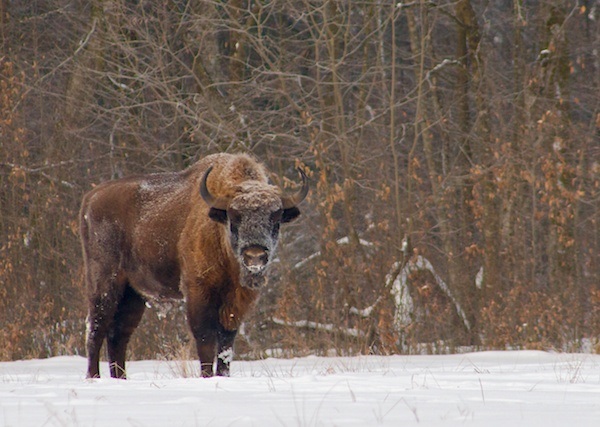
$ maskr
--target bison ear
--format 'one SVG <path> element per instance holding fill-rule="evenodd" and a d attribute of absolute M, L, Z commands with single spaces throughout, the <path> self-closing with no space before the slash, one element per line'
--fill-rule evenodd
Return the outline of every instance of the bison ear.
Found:
<path fill-rule="evenodd" d="M 300 211 L 296 206 L 289 208 L 283 210 L 281 222 L 284 223 L 288 223 L 293 221 L 298 218 L 299 214 L 300 216 Z"/>
<path fill-rule="evenodd" d="M 209 213 L 209 217 L 213 220 L 219 223 L 226 224 L 227 222 L 227 212 L 228 211 L 215 208 L 210 208 Z"/>

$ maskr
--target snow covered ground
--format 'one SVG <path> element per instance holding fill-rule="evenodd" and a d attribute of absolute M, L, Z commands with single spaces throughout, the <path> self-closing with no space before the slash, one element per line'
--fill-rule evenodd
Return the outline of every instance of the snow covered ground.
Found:
<path fill-rule="evenodd" d="M 382 357 L 274 359 L 249 362 L 233 361 L 231 378 L 184 378 L 194 363 L 151 361 L 129 362 L 129 381 L 106 379 L 84 380 L 85 360 L 79 357 L 61 357 L 49 359 L 0 363 L 0 426 L 339 426 L 545 426 L 600 426 L 600 355 L 578 354 L 560 354 L 532 351 L 486 352 L 444 356 L 398 356 Z M 107 376 L 107 365 L 103 362 L 103 375 Z"/>

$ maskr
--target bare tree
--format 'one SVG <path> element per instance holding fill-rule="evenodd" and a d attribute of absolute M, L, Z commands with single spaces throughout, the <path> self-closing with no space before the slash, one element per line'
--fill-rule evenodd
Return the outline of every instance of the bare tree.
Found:
<path fill-rule="evenodd" d="M 12 344 L 1 356 L 8 358 L 82 351 L 83 320 L 79 301 L 80 259 L 75 219 L 82 193 L 98 182 L 132 173 L 182 169 L 201 156 L 217 151 L 247 151 L 263 159 L 285 187 L 299 165 L 310 175 L 312 189 L 303 218 L 286 232 L 278 269 L 246 329 L 243 351 L 252 354 L 284 342 L 286 352 L 393 352 L 417 350 L 425 341 L 432 351 L 448 351 L 459 345 L 576 348 L 581 339 L 597 337 L 600 326 L 599 158 L 600 64 L 595 47 L 600 40 L 600 9 L 594 1 L 387 1 L 301 0 L 95 1 L 0 1 L 1 77 L 0 121 L 1 239 L 0 305 L 2 337 Z M 164 320 L 147 315 L 147 326 L 131 345 L 136 356 L 151 357 L 159 344 L 176 353 L 187 338 L 180 311 Z"/>

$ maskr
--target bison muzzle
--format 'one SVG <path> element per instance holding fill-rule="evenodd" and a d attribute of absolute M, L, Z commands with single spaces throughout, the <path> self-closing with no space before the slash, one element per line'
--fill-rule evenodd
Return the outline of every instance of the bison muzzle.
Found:
<path fill-rule="evenodd" d="M 111 181 L 99 185 L 84 196 L 80 214 L 80 226 L 88 299 L 86 342 L 88 357 L 88 378 L 99 377 L 100 350 L 106 339 L 111 377 L 125 378 L 125 353 L 130 337 L 139 323 L 147 304 L 167 302 L 176 299 L 185 298 L 188 322 L 194 337 L 203 376 L 213 376 L 215 366 L 217 375 L 228 375 L 234 339 L 243 318 L 257 298 L 260 287 L 266 283 L 266 273 L 275 253 L 281 224 L 291 222 L 300 215 L 298 205 L 308 194 L 307 178 L 301 170 L 302 185 L 294 195 L 284 195 L 278 187 L 269 184 L 265 167 L 249 156 L 243 155 L 217 154 L 204 158 L 181 172 L 152 174 Z"/>

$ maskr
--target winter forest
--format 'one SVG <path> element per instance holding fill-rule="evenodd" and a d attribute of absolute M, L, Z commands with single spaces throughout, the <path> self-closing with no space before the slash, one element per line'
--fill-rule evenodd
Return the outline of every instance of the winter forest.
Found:
<path fill-rule="evenodd" d="M 380 354 L 449 353 L 463 349 L 532 349 L 600 352 L 600 0 L 419 0 L 415 1 L 275 0 L 0 0 L 0 360 L 84 354 L 85 293 L 77 217 L 82 195 L 101 182 L 133 174 L 180 170 L 209 153 L 250 152 L 270 168 L 278 185 L 292 189 L 298 181 L 296 166 L 308 174 L 312 191 L 301 206 L 302 217 L 284 230 L 272 276 L 236 341 L 237 357 Z M 130 345 L 130 358 L 195 358 L 183 308 L 149 308 Z"/>

